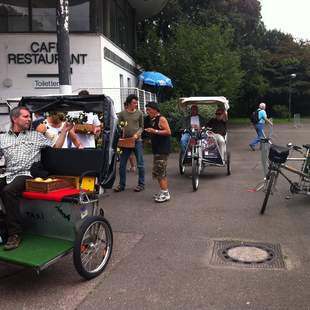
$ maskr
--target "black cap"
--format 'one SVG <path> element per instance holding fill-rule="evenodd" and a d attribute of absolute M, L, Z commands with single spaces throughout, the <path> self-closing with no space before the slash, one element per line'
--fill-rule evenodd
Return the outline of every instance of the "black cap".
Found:
<path fill-rule="evenodd" d="M 146 108 L 152 108 L 158 111 L 159 113 L 160 111 L 159 105 L 158 103 L 154 101 L 151 101 L 146 104 Z"/>

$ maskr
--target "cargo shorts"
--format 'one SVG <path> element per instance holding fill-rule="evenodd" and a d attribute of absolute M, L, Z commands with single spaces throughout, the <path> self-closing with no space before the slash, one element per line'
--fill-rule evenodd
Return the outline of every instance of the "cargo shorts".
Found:
<path fill-rule="evenodd" d="M 153 158 L 153 167 L 152 174 L 153 178 L 160 180 L 166 177 L 167 175 L 167 163 L 169 155 L 163 154 L 155 154 Z"/>

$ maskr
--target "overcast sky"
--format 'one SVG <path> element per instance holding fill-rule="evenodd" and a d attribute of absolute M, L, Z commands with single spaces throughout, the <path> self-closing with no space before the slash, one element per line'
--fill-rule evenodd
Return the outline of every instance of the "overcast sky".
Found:
<path fill-rule="evenodd" d="M 307 40 L 310 40 L 310 28 L 309 24 L 310 18 L 310 0 L 258 0 L 261 2 L 262 10 L 261 12 L 263 21 L 268 29 L 277 29 L 283 32 L 292 34 L 296 38 Z"/>

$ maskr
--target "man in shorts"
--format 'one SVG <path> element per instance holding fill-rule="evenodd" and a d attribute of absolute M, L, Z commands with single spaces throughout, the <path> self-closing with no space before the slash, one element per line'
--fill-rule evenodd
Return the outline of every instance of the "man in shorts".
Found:
<path fill-rule="evenodd" d="M 161 116 L 159 107 L 158 103 L 154 102 L 150 102 L 146 104 L 147 119 L 146 123 L 148 127 L 144 130 L 151 135 L 153 159 L 153 170 L 152 172 L 153 178 L 157 179 L 160 187 L 160 192 L 154 195 L 155 202 L 161 203 L 170 200 L 170 194 L 168 189 L 167 170 L 167 162 L 169 155 L 171 151 L 171 142 L 170 140 L 171 132 L 168 121 L 165 117 Z"/>

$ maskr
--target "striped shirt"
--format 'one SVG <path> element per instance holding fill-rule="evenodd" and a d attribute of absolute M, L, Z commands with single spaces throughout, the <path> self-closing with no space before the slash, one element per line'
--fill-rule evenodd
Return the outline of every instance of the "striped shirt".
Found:
<path fill-rule="evenodd" d="M 41 157 L 41 149 L 48 146 L 52 146 L 52 142 L 46 138 L 43 134 L 35 131 L 28 131 L 28 130 L 21 132 L 17 135 L 11 130 L 7 131 L 9 132 L 0 135 L 0 149 L 4 156 L 6 165 L 6 169 L 5 173 L 0 175 L 0 178 L 6 177 L 6 182 L 9 183 L 13 181 L 15 177 L 22 175 L 30 176 L 30 169 L 31 165 L 35 162 L 40 161 Z"/>

